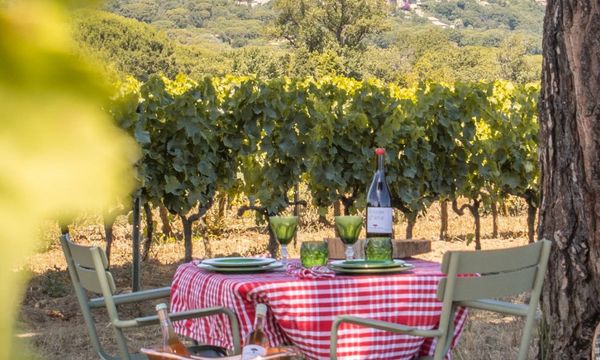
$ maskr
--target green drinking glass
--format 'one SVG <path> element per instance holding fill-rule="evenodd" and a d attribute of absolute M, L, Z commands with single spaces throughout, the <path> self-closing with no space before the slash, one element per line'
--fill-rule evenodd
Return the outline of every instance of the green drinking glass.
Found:
<path fill-rule="evenodd" d="M 335 216 L 335 225 L 339 235 L 342 241 L 346 246 L 346 260 L 352 260 L 354 257 L 353 244 L 355 244 L 358 239 L 362 227 L 363 221 L 363 216 Z"/>
<path fill-rule="evenodd" d="M 367 238 L 365 246 L 365 256 L 366 260 L 392 261 L 393 253 L 393 246 L 391 238 L 387 237 L 376 237 L 372 238 Z"/>
<path fill-rule="evenodd" d="M 303 266 L 307 268 L 318 266 L 323 266 L 327 264 L 328 258 L 328 247 L 326 241 L 307 241 L 302 243 L 300 251 L 301 261 Z"/>
<path fill-rule="evenodd" d="M 288 260 L 288 256 L 287 246 L 291 241 L 293 239 L 297 229 L 298 221 L 298 216 L 270 216 L 269 221 L 270 227 L 276 239 L 281 245 L 281 262 L 286 264 Z"/>

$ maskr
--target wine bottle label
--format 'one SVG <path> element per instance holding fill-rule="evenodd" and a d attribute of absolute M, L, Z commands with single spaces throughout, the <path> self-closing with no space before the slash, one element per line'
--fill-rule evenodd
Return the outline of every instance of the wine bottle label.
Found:
<path fill-rule="evenodd" d="M 247 360 L 254 359 L 259 356 L 265 356 L 267 352 L 265 348 L 259 345 L 249 344 L 243 347 L 242 356 L 242 360 Z"/>
<path fill-rule="evenodd" d="M 392 208 L 380 207 L 369 207 L 367 210 L 367 233 L 392 233 Z"/>

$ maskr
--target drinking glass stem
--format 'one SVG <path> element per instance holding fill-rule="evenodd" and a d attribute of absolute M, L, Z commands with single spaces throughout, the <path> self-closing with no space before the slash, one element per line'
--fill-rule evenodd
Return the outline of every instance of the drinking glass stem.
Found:
<path fill-rule="evenodd" d="M 288 256 L 287 245 L 281 245 L 281 262 L 285 265 L 287 264 L 288 260 Z"/>
<path fill-rule="evenodd" d="M 353 260 L 354 256 L 354 252 L 353 247 L 352 245 L 346 245 L 346 260 Z"/>

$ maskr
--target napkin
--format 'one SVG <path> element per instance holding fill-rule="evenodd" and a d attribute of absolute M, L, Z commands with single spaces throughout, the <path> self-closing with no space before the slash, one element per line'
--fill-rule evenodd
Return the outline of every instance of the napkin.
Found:
<path fill-rule="evenodd" d="M 301 263 L 293 262 L 295 263 L 288 263 L 286 271 L 289 275 L 302 279 L 312 279 L 331 278 L 335 277 L 335 272 L 330 269 L 326 266 L 319 266 L 308 268 L 303 267 Z"/>

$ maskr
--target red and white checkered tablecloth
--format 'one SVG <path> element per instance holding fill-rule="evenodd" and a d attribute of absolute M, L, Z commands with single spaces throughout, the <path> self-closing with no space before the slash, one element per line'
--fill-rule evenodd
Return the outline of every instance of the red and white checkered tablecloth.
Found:
<path fill-rule="evenodd" d="M 297 279 L 282 271 L 246 274 L 218 274 L 199 269 L 194 262 L 181 265 L 174 276 L 171 292 L 171 311 L 181 311 L 216 306 L 225 306 L 234 310 L 239 318 L 242 340 L 252 328 L 254 320 L 254 311 L 256 303 L 266 303 L 269 309 L 265 328 L 271 346 L 293 343 L 310 359 L 329 359 L 330 332 L 333 321 L 337 315 L 351 315 L 429 329 L 436 328 L 441 311 L 441 304 L 436 297 L 438 281 L 443 276 L 438 263 L 413 259 L 408 261 L 416 266 L 412 271 L 393 275 L 363 275 L 357 276 L 341 275 L 328 279 Z M 338 334 L 338 358 L 343 360 L 356 359 L 413 359 L 419 356 L 433 355 L 432 339 L 396 334 L 349 324 L 343 324 Z M 199 319 L 190 319 L 174 323 L 178 333 L 205 343 L 231 348 L 231 330 L 227 318 L 223 315 Z M 453 347 L 457 344 L 466 318 L 466 310 L 459 308 L 455 315 Z"/>

